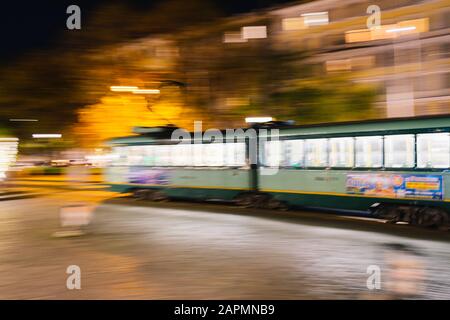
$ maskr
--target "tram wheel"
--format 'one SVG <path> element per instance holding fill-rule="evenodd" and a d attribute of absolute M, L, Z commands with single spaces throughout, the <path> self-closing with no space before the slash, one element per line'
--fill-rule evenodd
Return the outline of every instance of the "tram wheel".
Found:
<path fill-rule="evenodd" d="M 253 207 L 255 202 L 254 199 L 254 195 L 249 193 L 238 194 L 234 199 L 234 202 L 237 206 L 247 208 Z"/>
<path fill-rule="evenodd" d="M 382 203 L 372 213 L 374 217 L 382 219 L 386 219 L 388 223 L 393 223 L 395 224 L 400 218 L 400 213 L 398 209 L 395 205 L 387 204 Z"/>
<path fill-rule="evenodd" d="M 441 209 L 437 208 L 435 208 L 425 207 L 420 213 L 418 219 L 418 223 L 420 226 L 427 227 L 442 227 L 447 225 L 448 223 L 448 214 Z"/>
<path fill-rule="evenodd" d="M 432 227 L 443 228 L 447 226 L 449 222 L 449 218 L 448 213 L 444 210 L 439 208 L 431 207 L 422 207 L 415 211 L 411 220 L 411 224 L 422 227 Z"/>
<path fill-rule="evenodd" d="M 158 202 L 168 201 L 169 199 L 168 197 L 163 191 L 159 190 L 152 190 L 148 195 L 147 199 L 151 201 Z"/>
<path fill-rule="evenodd" d="M 133 190 L 133 198 L 137 199 L 138 200 L 143 200 L 147 199 L 147 196 L 148 190 L 144 189 L 137 189 Z"/>
<path fill-rule="evenodd" d="M 283 201 L 278 200 L 274 198 L 272 198 L 267 200 L 266 207 L 267 209 L 276 210 L 285 211 L 289 210 L 289 206 Z"/>

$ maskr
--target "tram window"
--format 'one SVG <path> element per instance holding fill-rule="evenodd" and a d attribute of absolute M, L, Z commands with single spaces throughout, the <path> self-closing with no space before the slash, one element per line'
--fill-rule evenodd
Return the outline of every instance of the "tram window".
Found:
<path fill-rule="evenodd" d="M 191 148 L 191 144 L 183 143 L 178 143 L 180 144 L 172 145 L 171 148 L 172 165 L 177 166 L 190 166 L 192 161 Z"/>
<path fill-rule="evenodd" d="M 205 164 L 203 153 L 203 144 L 195 143 L 197 144 L 192 144 L 192 162 L 191 162 L 193 166 L 204 166 Z"/>
<path fill-rule="evenodd" d="M 330 167 L 353 167 L 354 163 L 354 142 L 353 138 L 333 138 L 329 140 L 330 156 Z"/>
<path fill-rule="evenodd" d="M 224 144 L 225 150 L 225 165 L 228 166 L 240 167 L 245 166 L 246 160 L 246 150 L 245 143 L 237 143 L 229 142 Z"/>
<path fill-rule="evenodd" d="M 264 165 L 271 167 L 278 167 L 283 164 L 282 163 L 282 146 L 281 141 L 277 140 L 273 140 L 275 141 L 268 141 L 265 143 L 264 150 L 264 157 L 263 161 Z"/>
<path fill-rule="evenodd" d="M 170 152 L 170 146 L 168 145 L 157 145 L 159 146 L 155 146 L 154 154 L 155 160 L 155 165 L 158 166 L 169 166 L 171 165 Z"/>
<path fill-rule="evenodd" d="M 385 154 L 385 167 L 395 168 L 410 167 L 414 167 L 415 143 L 414 139 L 414 135 L 410 134 L 405 135 L 397 135 L 385 136 L 385 146 L 384 150 Z"/>
<path fill-rule="evenodd" d="M 117 147 L 113 148 L 114 157 L 113 164 L 119 166 L 127 166 L 128 164 L 128 156 L 127 158 L 128 152 L 128 148 L 130 147 Z"/>
<path fill-rule="evenodd" d="M 155 146 L 143 146 L 143 159 L 142 164 L 146 166 L 153 166 L 154 164 L 155 157 L 154 154 L 155 150 Z"/>
<path fill-rule="evenodd" d="M 160 160 L 160 151 L 159 146 L 155 145 L 154 146 L 150 146 L 149 149 L 150 149 L 149 152 L 151 155 L 151 160 L 152 166 L 159 166 Z"/>
<path fill-rule="evenodd" d="M 210 143 L 208 144 L 203 144 L 203 150 L 204 164 L 207 166 L 223 166 L 224 160 L 224 144 L 222 143 Z"/>
<path fill-rule="evenodd" d="M 324 167 L 328 166 L 327 139 L 309 139 L 311 140 L 306 140 L 305 145 L 305 162 L 307 167 Z"/>
<path fill-rule="evenodd" d="M 207 166 L 211 166 L 214 161 L 214 154 L 212 146 L 212 144 L 204 144 L 202 145 L 203 161 L 203 165 Z"/>
<path fill-rule="evenodd" d="M 417 168 L 446 168 L 450 167 L 450 133 L 433 133 L 429 134 L 417 134 Z"/>
<path fill-rule="evenodd" d="M 128 147 L 128 152 L 127 161 L 128 165 L 132 166 L 136 166 L 143 165 L 144 153 L 145 152 L 144 147 L 146 146 L 131 146 L 133 147 Z"/>
<path fill-rule="evenodd" d="M 355 137 L 355 167 L 373 168 L 382 167 L 383 163 L 383 155 L 383 140 L 382 136 L 371 136 L 367 137 Z"/>
<path fill-rule="evenodd" d="M 303 167 L 304 165 L 304 140 L 285 140 L 284 143 L 284 149 L 285 165 L 293 167 Z"/>

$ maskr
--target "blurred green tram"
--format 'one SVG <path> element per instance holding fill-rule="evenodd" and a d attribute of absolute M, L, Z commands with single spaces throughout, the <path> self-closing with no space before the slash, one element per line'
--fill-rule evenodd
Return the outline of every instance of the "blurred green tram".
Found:
<path fill-rule="evenodd" d="M 171 198 L 232 201 L 242 206 L 275 209 L 286 209 L 292 207 L 303 207 L 345 211 L 385 218 L 393 222 L 403 221 L 421 226 L 448 225 L 450 208 L 450 116 L 406 118 L 298 126 L 277 122 L 259 124 L 252 127 L 258 134 L 258 150 L 255 164 L 250 164 L 249 149 L 253 139 L 238 139 L 228 143 L 196 141 L 192 137 L 188 144 L 174 142 L 171 138 L 174 127 L 137 128 L 138 135 L 113 139 L 108 142 L 113 151 L 113 164 L 106 169 L 106 178 L 112 190 L 122 192 L 132 192 L 138 197 L 156 201 Z M 272 128 L 279 130 L 278 138 L 270 134 Z"/>

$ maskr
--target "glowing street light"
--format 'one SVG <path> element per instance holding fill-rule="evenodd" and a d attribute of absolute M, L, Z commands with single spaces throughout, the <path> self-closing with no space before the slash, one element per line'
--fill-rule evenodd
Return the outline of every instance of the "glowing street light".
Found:
<path fill-rule="evenodd" d="M 132 92 L 139 89 L 137 86 L 111 86 L 110 89 L 111 91 L 116 92 Z"/>
<path fill-rule="evenodd" d="M 32 134 L 32 137 L 37 139 L 41 138 L 48 139 L 58 138 L 62 138 L 62 134 Z"/>
<path fill-rule="evenodd" d="M 14 119 L 9 119 L 10 122 L 37 122 L 40 120 L 35 119 L 31 119 L 19 118 L 12 118 Z"/>
<path fill-rule="evenodd" d="M 136 86 L 111 86 L 110 89 L 111 91 L 116 92 L 129 92 L 135 94 L 141 94 L 145 95 L 154 94 L 160 94 L 160 90 L 158 89 L 142 89 Z"/>
<path fill-rule="evenodd" d="M 246 117 L 245 120 L 246 123 L 263 123 L 273 121 L 273 118 L 271 117 Z"/>
<path fill-rule="evenodd" d="M 158 89 L 137 89 L 132 91 L 135 94 L 160 94 L 160 90 Z"/>

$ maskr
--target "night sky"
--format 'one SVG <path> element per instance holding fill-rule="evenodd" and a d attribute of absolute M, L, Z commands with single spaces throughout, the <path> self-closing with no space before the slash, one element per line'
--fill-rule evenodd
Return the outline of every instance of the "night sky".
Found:
<path fill-rule="evenodd" d="M 86 77 L 86 70 L 97 66 L 89 67 L 88 52 L 94 52 L 100 48 L 155 34 L 175 33 L 189 26 L 199 26 L 203 24 L 214 24 L 219 18 L 269 7 L 291 1 L 286 0 L 102 0 L 6 0 L 1 4 L 0 33 L 1 38 L 0 65 L 0 128 L 7 128 L 22 139 L 29 137 L 36 130 L 54 132 L 69 128 L 77 119 L 77 110 L 87 105 L 97 103 L 104 93 L 101 89 L 88 91 L 84 82 L 97 81 Z M 66 26 L 67 14 L 67 7 L 73 4 L 78 5 L 81 9 L 81 30 L 68 30 Z M 33 125 L 9 122 L 9 118 L 38 118 L 40 122 Z"/>
<path fill-rule="evenodd" d="M 66 8 L 72 4 L 76 4 L 80 6 L 82 13 L 82 23 L 88 20 L 91 14 L 97 9 L 106 4 L 117 3 L 126 3 L 126 5 L 139 10 L 149 10 L 163 0 L 72 0 L 17 0 L 11 1 L 9 0 L 2 2 L 1 7 L 0 31 L 2 44 L 0 54 L 0 59 L 4 62 L 16 58 L 22 54 L 33 50 L 34 49 L 50 48 L 56 45 L 60 42 L 62 34 L 67 31 L 65 24 L 67 19 Z M 286 0 L 211 0 L 224 16 L 251 11 L 257 9 L 268 7 L 285 2 L 289 2 Z"/>

